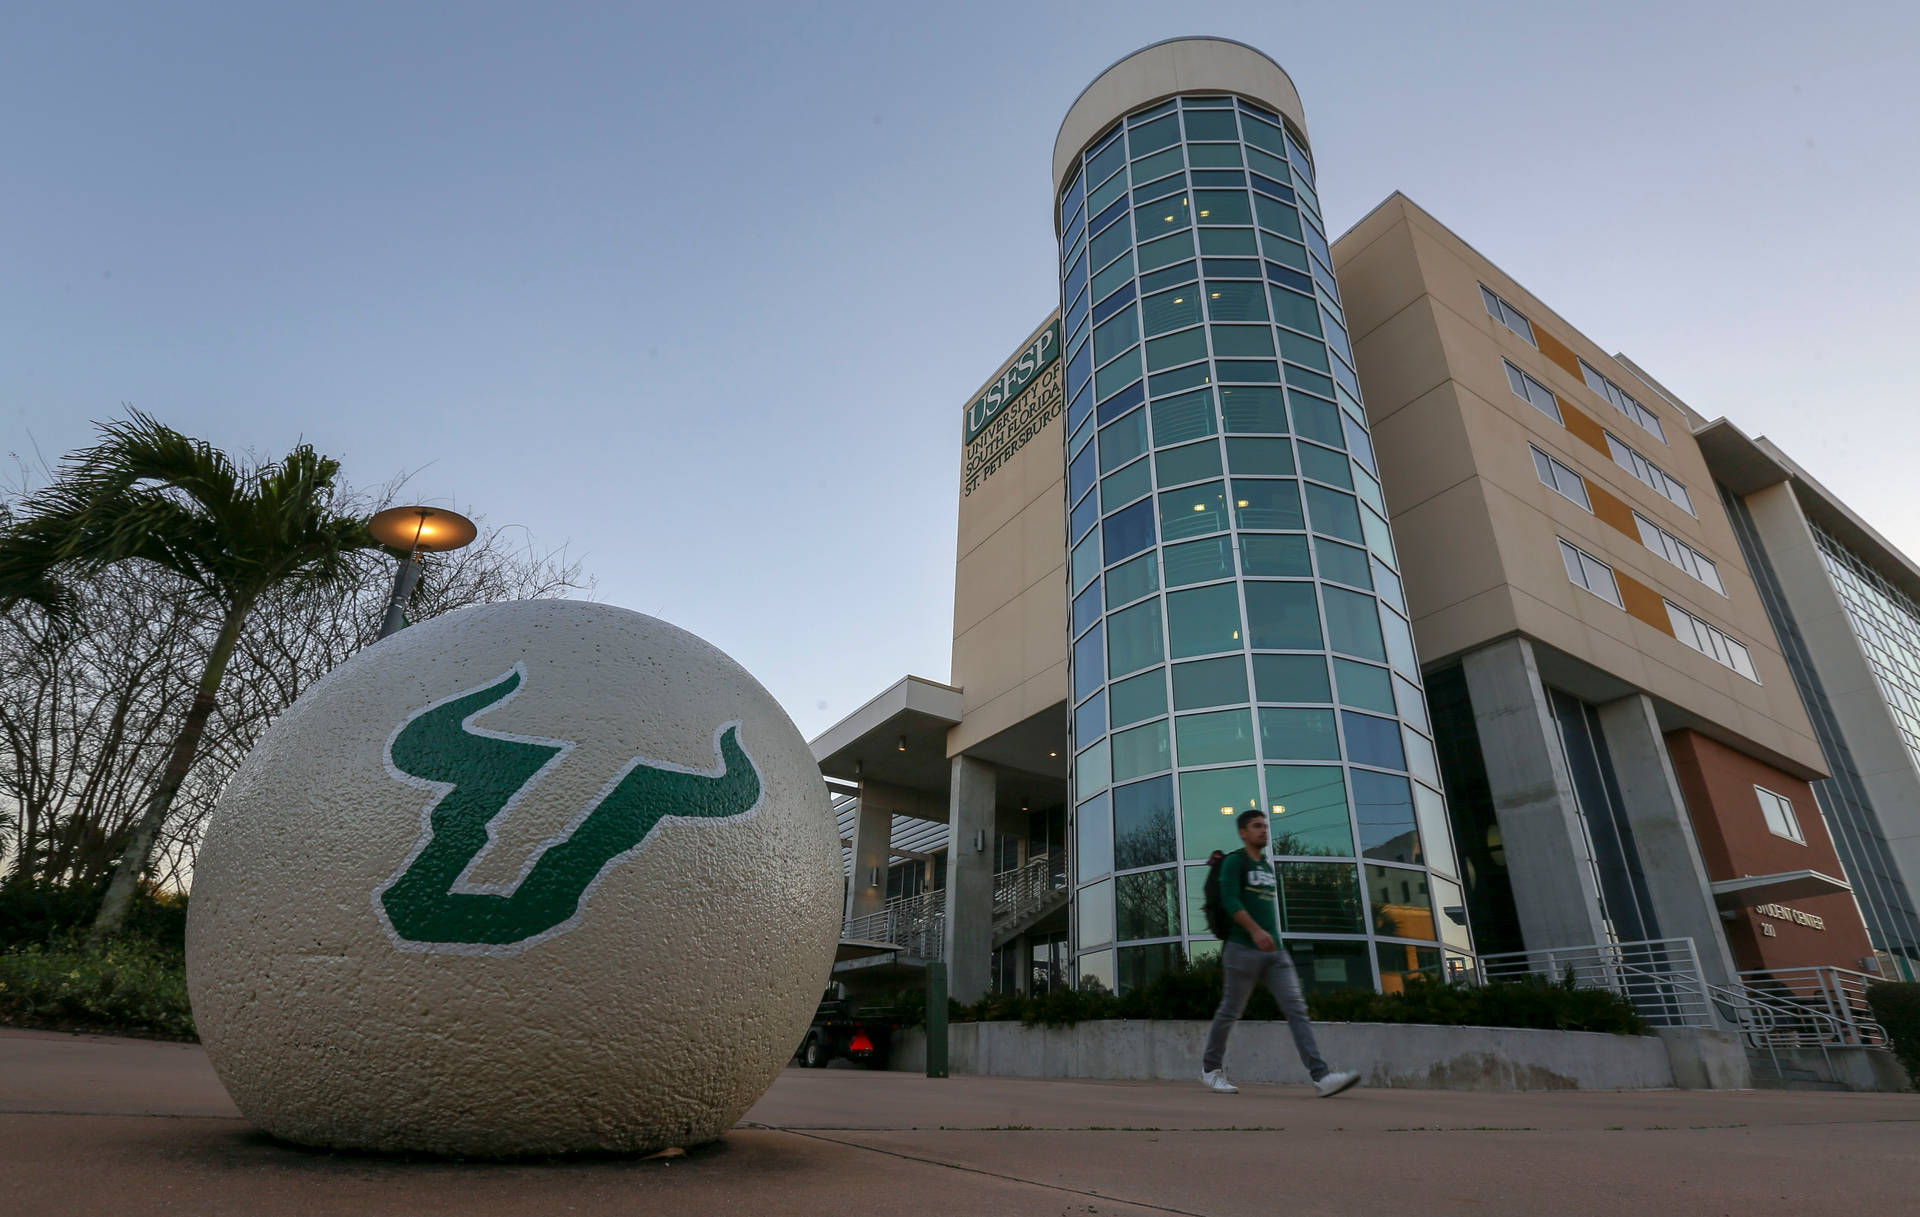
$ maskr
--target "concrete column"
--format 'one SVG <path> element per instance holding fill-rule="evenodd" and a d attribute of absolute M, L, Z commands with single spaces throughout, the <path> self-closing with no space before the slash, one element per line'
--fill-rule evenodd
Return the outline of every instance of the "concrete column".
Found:
<path fill-rule="evenodd" d="M 854 826 L 852 851 L 853 869 L 850 883 L 847 917 L 851 919 L 884 911 L 886 899 L 886 875 L 890 860 L 892 812 L 883 799 L 875 797 L 863 782 Z M 879 886 L 870 886 L 875 867 L 879 873 Z"/>
<path fill-rule="evenodd" d="M 1512 885 L 1522 935 L 1528 950 L 1592 945 L 1606 941 L 1599 894 L 1571 782 L 1530 643 L 1514 637 L 1463 656 L 1463 666 Z"/>
<path fill-rule="evenodd" d="M 1734 979 L 1735 969 L 1683 795 L 1679 788 L 1651 698 L 1639 693 L 1600 706 L 1597 711 L 1661 937 L 1692 937 L 1707 981 L 1724 987 Z"/>
<path fill-rule="evenodd" d="M 993 857 L 991 850 L 996 823 L 995 801 L 997 773 L 992 765 L 961 754 L 952 760 L 950 839 L 946 896 L 945 948 L 950 997 L 961 1002 L 974 1002 L 986 994 L 990 983 L 992 929 Z"/>

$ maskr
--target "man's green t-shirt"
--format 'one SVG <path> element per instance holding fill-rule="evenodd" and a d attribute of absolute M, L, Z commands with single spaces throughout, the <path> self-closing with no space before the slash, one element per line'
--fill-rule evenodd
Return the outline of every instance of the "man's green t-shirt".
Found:
<path fill-rule="evenodd" d="M 1254 946 L 1251 936 L 1232 916 L 1243 908 L 1255 923 L 1278 941 L 1276 883 L 1274 869 L 1264 858 L 1251 859 L 1243 848 L 1229 854 L 1222 860 L 1220 874 L 1221 907 L 1233 925 L 1227 941 L 1249 947 Z"/>

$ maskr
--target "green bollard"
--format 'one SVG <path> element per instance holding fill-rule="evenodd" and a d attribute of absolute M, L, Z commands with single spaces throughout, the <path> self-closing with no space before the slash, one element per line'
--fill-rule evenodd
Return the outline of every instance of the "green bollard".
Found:
<path fill-rule="evenodd" d="M 927 995 L 925 1024 L 926 1040 L 926 1077 L 931 1078 L 948 1078 L 948 998 L 946 968 L 943 962 L 935 961 L 927 964 Z"/>

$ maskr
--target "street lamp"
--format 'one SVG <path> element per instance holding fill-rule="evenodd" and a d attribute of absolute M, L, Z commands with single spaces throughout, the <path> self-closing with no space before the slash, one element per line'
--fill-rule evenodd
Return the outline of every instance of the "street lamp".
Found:
<path fill-rule="evenodd" d="M 370 518 L 366 527 L 374 539 L 391 550 L 407 552 L 399 566 L 386 612 L 377 638 L 386 638 L 405 624 L 404 607 L 419 579 L 423 554 L 459 549 L 471 543 L 477 535 L 477 526 L 469 519 L 453 511 L 422 506 L 400 506 L 383 510 Z"/>

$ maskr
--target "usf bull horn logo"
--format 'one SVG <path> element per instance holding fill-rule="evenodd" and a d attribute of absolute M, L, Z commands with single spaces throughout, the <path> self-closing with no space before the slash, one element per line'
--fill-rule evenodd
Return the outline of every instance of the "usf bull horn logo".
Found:
<path fill-rule="evenodd" d="M 753 815 L 761 803 L 761 775 L 741 743 L 739 722 L 723 723 L 713 733 L 718 767 L 705 772 L 635 756 L 559 832 L 536 846 L 513 883 L 484 885 L 467 877 L 495 842 L 496 827 L 510 810 L 573 750 L 574 742 L 509 734 L 478 727 L 474 721 L 514 698 L 528 680 L 524 663 L 518 665 L 481 687 L 450 696 L 412 713 L 390 736 L 384 755 L 389 773 L 397 779 L 438 794 L 422 813 L 422 835 L 408 859 L 372 895 L 376 914 L 397 948 L 417 952 L 506 956 L 518 953 L 577 926 L 596 887 L 610 870 L 644 850 L 659 825 L 736 820 Z"/>

